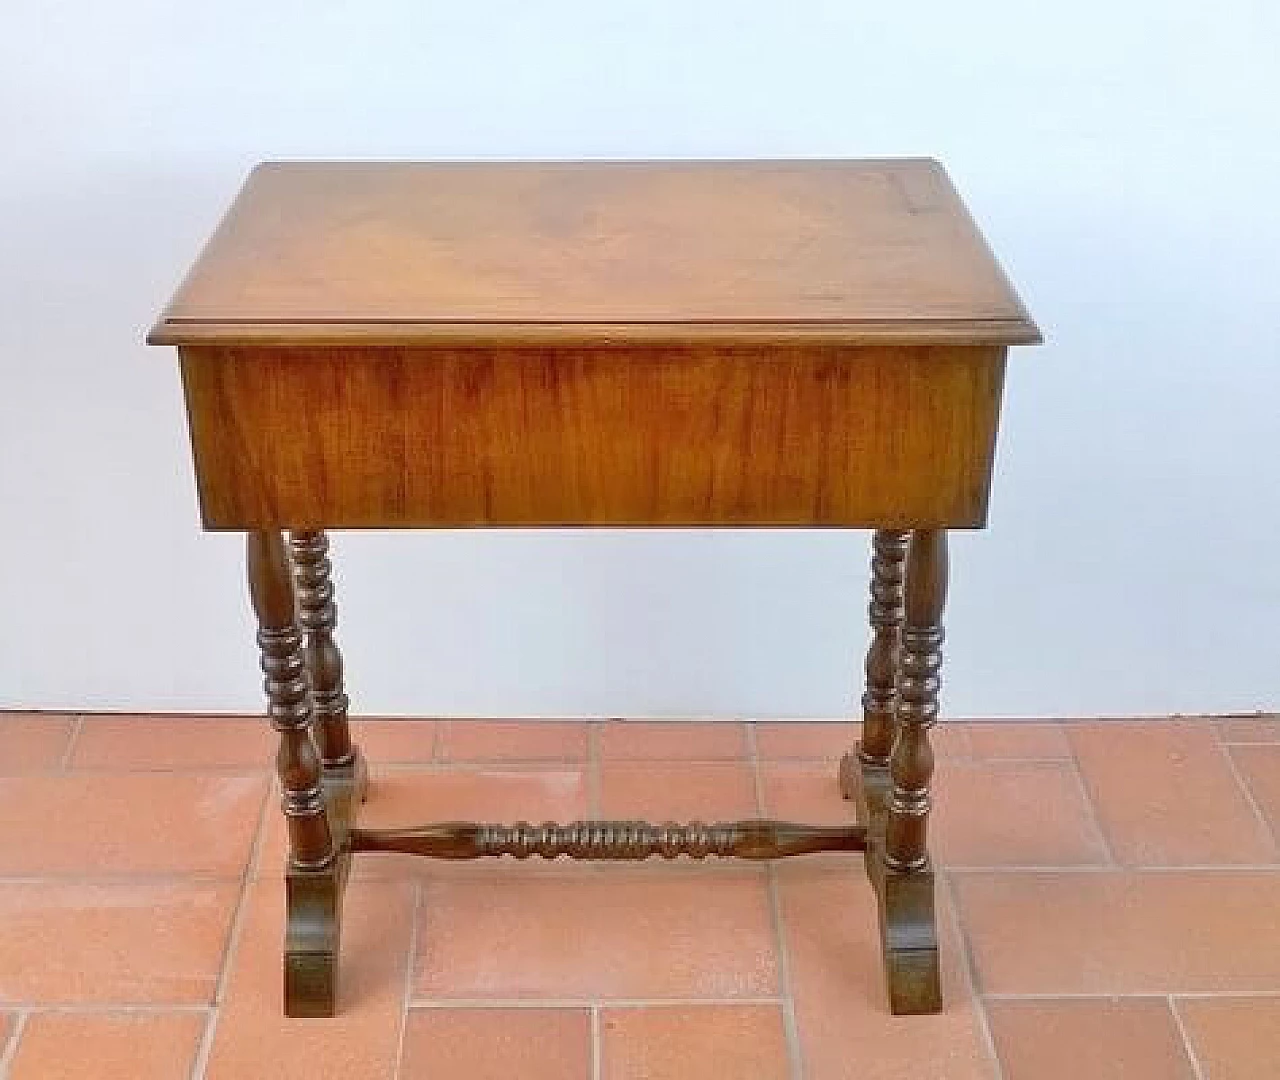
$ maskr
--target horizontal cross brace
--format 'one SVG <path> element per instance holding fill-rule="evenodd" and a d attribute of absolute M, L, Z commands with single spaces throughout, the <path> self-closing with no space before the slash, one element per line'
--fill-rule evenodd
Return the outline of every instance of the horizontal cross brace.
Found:
<path fill-rule="evenodd" d="M 652 824 L 644 821 L 579 821 L 566 824 L 520 822 L 510 825 L 457 822 L 437 823 L 402 829 L 352 829 L 347 837 L 350 852 L 395 852 L 447 859 L 469 859 L 505 855 L 523 858 L 538 856 L 549 859 L 561 856 L 582 860 L 642 860 L 656 855 L 669 860 L 683 855 L 699 859 L 713 856 L 760 860 L 831 851 L 863 852 L 867 833 L 863 826 L 821 826 L 769 820 L 751 820 L 705 824 L 700 822 Z"/>

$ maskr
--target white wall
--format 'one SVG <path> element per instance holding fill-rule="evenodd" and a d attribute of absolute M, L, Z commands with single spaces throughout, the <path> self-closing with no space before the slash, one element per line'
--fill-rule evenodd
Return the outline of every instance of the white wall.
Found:
<path fill-rule="evenodd" d="M 248 709 L 257 706 L 257 678 L 235 537 L 200 535 L 173 355 L 140 344 L 145 328 L 252 163 L 263 157 L 941 156 L 1051 341 L 1013 355 L 989 532 L 956 537 L 946 702 L 951 715 L 1118 714 L 1280 707 L 1280 328 L 1279 216 L 1280 15 L 1271 0 L 1028 3 L 1024 0 L 920 0 L 904 5 L 839 2 L 324 2 L 7 0 L 0 36 L 0 705 L 76 709 Z M 340 535 L 342 628 L 354 692 L 364 710 L 429 714 L 838 715 L 848 710 L 864 637 L 865 543 L 849 533 L 683 533 Z"/>

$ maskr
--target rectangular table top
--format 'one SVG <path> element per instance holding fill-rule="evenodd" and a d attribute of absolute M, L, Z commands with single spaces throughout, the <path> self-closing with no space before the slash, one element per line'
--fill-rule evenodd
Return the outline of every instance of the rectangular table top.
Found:
<path fill-rule="evenodd" d="M 436 342 L 720 341 L 811 338 L 844 343 L 1022 344 L 1040 338 L 938 162 L 923 159 L 863 161 L 440 163 L 271 162 L 258 166 L 148 338 L 154 344 L 428 344 Z"/>

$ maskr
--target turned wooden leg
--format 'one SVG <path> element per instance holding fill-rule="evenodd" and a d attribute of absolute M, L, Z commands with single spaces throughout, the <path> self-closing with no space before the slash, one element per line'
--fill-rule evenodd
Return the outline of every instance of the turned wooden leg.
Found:
<path fill-rule="evenodd" d="M 941 1010 L 934 902 L 934 883 L 926 846 L 931 781 L 934 763 L 928 732 L 937 719 L 943 635 L 942 621 L 947 587 L 947 542 L 943 530 L 916 530 L 911 537 L 906 571 L 905 618 L 899 665 L 896 737 L 889 762 L 892 791 L 885 827 L 880 894 L 883 944 L 892 1010 L 896 1013 L 927 1013 Z"/>
<path fill-rule="evenodd" d="M 337 616 L 328 539 L 323 530 L 292 531 L 290 540 L 298 602 L 300 625 L 305 635 L 305 655 L 314 706 L 314 730 L 321 757 L 325 789 L 331 799 L 338 791 L 364 798 L 366 783 L 365 765 L 350 736 L 348 724 L 348 699 L 344 687 L 342 655 L 334 639 Z"/>
<path fill-rule="evenodd" d="M 280 738 L 277 766 L 289 834 L 291 865 L 314 870 L 328 865 L 334 854 L 322 797 L 320 760 L 311 736 L 312 703 L 296 609 L 291 570 L 281 536 L 276 532 L 253 532 L 248 535 L 247 556 L 250 591 L 259 626 L 258 639 L 270 719 Z"/>
<path fill-rule="evenodd" d="M 331 1016 L 336 1011 L 336 974 L 341 898 L 346 859 L 340 859 L 322 794 L 321 762 L 311 734 L 313 708 L 297 613 L 291 565 L 282 535 L 276 531 L 260 531 L 247 534 L 247 569 L 251 596 L 258 623 L 258 639 L 270 720 L 280 737 L 277 766 L 289 839 L 284 987 L 287 1016 Z"/>
<path fill-rule="evenodd" d="M 305 636 L 305 654 L 315 712 L 315 728 L 323 766 L 340 766 L 349 764 L 354 755 L 347 724 L 348 699 L 344 691 L 342 658 L 333 636 L 336 625 L 336 609 L 326 533 L 322 531 L 294 531 L 290 535 L 298 602 L 298 619 Z"/>
<path fill-rule="evenodd" d="M 869 803 L 872 817 L 881 818 L 889 793 L 888 767 L 895 731 L 896 686 L 901 630 L 904 618 L 903 603 L 904 566 L 909 534 L 905 531 L 879 530 L 874 534 L 870 589 L 869 620 L 873 633 L 866 659 L 864 692 L 862 696 L 862 734 L 855 751 L 845 755 L 840 764 L 839 778 L 841 791 L 846 799 L 855 799 L 862 791 Z"/>

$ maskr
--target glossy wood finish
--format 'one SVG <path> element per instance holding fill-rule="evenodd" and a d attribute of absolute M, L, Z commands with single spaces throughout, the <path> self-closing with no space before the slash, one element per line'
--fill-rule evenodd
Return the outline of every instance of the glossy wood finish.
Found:
<path fill-rule="evenodd" d="M 372 348 L 190 348 L 182 350 L 182 366 L 204 522 L 207 528 L 554 526 L 980 526 L 985 519 L 1004 368 L 1003 348 L 945 347 L 634 349 L 618 347 L 575 350 L 475 350 Z"/>
<path fill-rule="evenodd" d="M 311 870 L 326 866 L 333 858 L 334 850 L 324 810 L 319 757 L 311 735 L 313 709 L 301 634 L 298 626 L 291 566 L 282 535 L 276 531 L 257 531 L 247 535 L 247 571 L 251 596 L 258 623 L 258 640 L 270 721 L 280 735 L 277 770 L 282 792 L 282 804 L 289 832 L 291 865 Z"/>
<path fill-rule="evenodd" d="M 657 856 L 663 859 L 729 857 L 750 860 L 767 860 L 820 852 L 865 850 L 865 830 L 859 826 L 820 826 L 778 821 L 752 820 L 710 824 L 695 822 L 687 824 L 596 820 L 560 824 L 554 823 L 501 825 L 464 822 L 431 824 L 409 829 L 351 830 L 350 845 L 353 852 L 394 852 L 457 860 L 507 855 L 520 859 L 536 856 L 551 859 L 563 856 L 576 860 L 637 861 Z"/>
<path fill-rule="evenodd" d="M 609 339 L 638 342 L 649 336 L 685 342 L 730 341 L 775 327 L 789 342 L 814 332 L 825 340 L 1013 344 L 1038 340 L 1035 330 L 938 162 L 918 159 L 881 161 L 454 163 L 269 162 L 257 168 L 152 333 L 153 343 L 342 343 L 522 342 L 530 335 L 563 347 Z"/>
<path fill-rule="evenodd" d="M 306 660 L 315 712 L 315 728 L 323 767 L 328 771 L 352 766 L 355 754 L 348 730 L 348 699 L 344 688 L 342 655 L 334 639 L 337 618 L 327 534 L 322 530 L 293 532 L 290 539 L 299 609 L 299 621 L 306 638 Z"/>
<path fill-rule="evenodd" d="M 945 529 L 984 525 L 1007 347 L 1039 337 L 938 164 L 913 161 L 451 164 L 293 163 L 258 167 L 148 339 L 178 346 L 205 527 L 248 531 L 251 582 L 290 832 L 284 1003 L 289 1016 L 334 1015 L 342 893 L 353 852 L 396 851 L 452 859 L 498 855 L 614 859 L 726 856 L 752 859 L 862 849 L 878 901 L 891 1008 L 899 1014 L 940 1010 L 933 880 L 925 846 L 946 570 Z M 865 526 L 876 530 L 863 743 L 842 765 L 842 789 L 858 801 L 859 824 L 589 822 L 499 825 L 452 821 L 402 829 L 360 830 L 353 821 L 366 784 L 363 760 L 350 741 L 325 528 L 541 526 Z M 280 530 L 292 531 L 293 568 Z"/>
<path fill-rule="evenodd" d="M 873 544 L 870 619 L 874 637 L 867 657 L 863 736 L 855 753 L 845 754 L 839 769 L 840 790 L 846 798 L 856 800 L 858 821 L 866 828 L 866 870 L 877 895 L 883 959 L 891 1010 L 896 1015 L 935 1013 L 942 1008 L 935 907 L 935 879 L 927 856 L 926 835 L 933 761 L 927 733 L 937 716 L 942 634 L 941 617 L 945 600 L 947 569 L 946 535 L 940 531 L 905 532 L 882 530 L 876 533 Z"/>
<path fill-rule="evenodd" d="M 351 764 L 323 771 L 324 802 L 335 855 L 326 866 L 315 868 L 298 867 L 290 860 L 286 865 L 286 917 L 283 972 L 283 1003 L 285 1015 L 292 1017 L 332 1017 L 340 1010 L 339 984 L 343 898 L 352 860 L 348 835 L 359 805 L 366 797 L 367 775 L 358 749 Z"/>
<path fill-rule="evenodd" d="M 934 760 L 928 734 L 938 716 L 943 632 L 942 619 L 947 590 L 948 558 L 946 533 L 940 530 L 916 530 L 911 535 L 907 564 L 905 615 L 898 680 L 897 733 L 889 763 L 893 790 L 886 830 L 886 863 L 894 870 L 920 869 L 927 862 L 926 835 Z"/>
<path fill-rule="evenodd" d="M 901 630 L 904 619 L 903 600 L 904 567 L 909 533 L 897 530 L 878 530 L 874 533 L 870 588 L 871 597 L 868 610 L 872 639 L 865 662 L 865 688 L 862 697 L 862 732 L 856 751 L 842 758 L 839 774 L 842 792 L 846 798 L 853 798 L 863 765 L 876 769 L 886 788 L 889 759 L 896 731 L 897 678 Z"/>
<path fill-rule="evenodd" d="M 857 819 L 865 830 L 865 870 L 877 897 L 877 911 L 885 978 L 891 1012 L 897 1016 L 940 1012 L 942 1005 L 936 924 L 934 872 L 929 864 L 910 870 L 893 870 L 886 864 L 885 837 L 890 791 L 884 766 L 862 762 L 856 755 L 849 755 L 842 764 L 842 789 L 846 797 L 856 799 Z"/>

